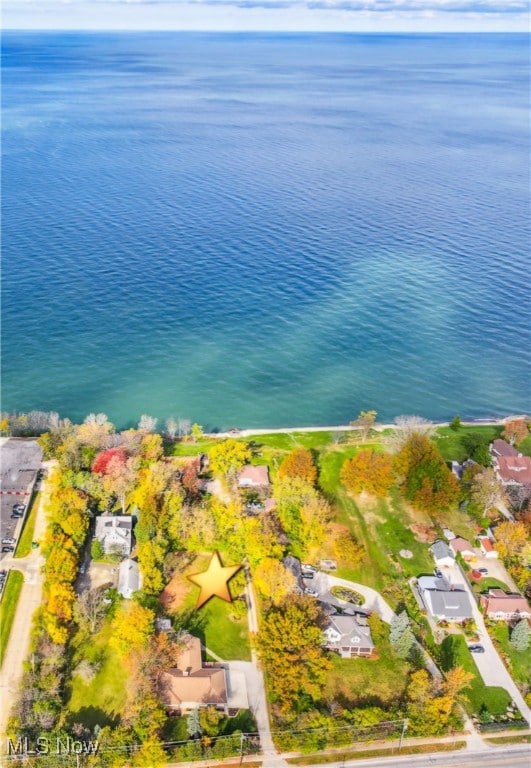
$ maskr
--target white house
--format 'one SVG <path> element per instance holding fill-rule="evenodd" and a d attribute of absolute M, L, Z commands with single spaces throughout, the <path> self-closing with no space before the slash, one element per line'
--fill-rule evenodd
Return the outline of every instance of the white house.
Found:
<path fill-rule="evenodd" d="M 328 618 L 329 623 L 324 630 L 326 648 L 336 651 L 343 658 L 351 658 L 357 656 L 370 656 L 374 648 L 374 644 L 371 635 L 370 630 L 365 617 L 348 615 L 333 615 Z"/>
<path fill-rule="evenodd" d="M 467 540 L 462 537 L 458 536 L 449 542 L 449 545 L 456 556 L 459 552 L 465 560 L 475 557 L 476 554 L 471 543 Z"/>
<path fill-rule="evenodd" d="M 122 561 L 119 566 L 118 585 L 117 592 L 126 599 L 131 599 L 134 592 L 138 591 L 141 587 L 141 576 L 139 571 L 138 562 L 128 558 Z"/>
<path fill-rule="evenodd" d="M 427 576 L 418 578 L 417 583 L 418 592 L 425 607 L 436 622 L 441 621 L 461 622 L 467 619 L 473 618 L 473 612 L 468 595 L 462 585 L 451 585 L 446 579 L 442 579 L 431 576 Z"/>
<path fill-rule="evenodd" d="M 482 555 L 488 558 L 494 559 L 498 557 L 498 552 L 494 548 L 493 544 L 491 540 L 488 536 L 479 536 L 478 541 L 479 547 Z"/>
<path fill-rule="evenodd" d="M 241 470 L 238 477 L 238 486 L 244 488 L 265 488 L 270 485 L 269 473 L 267 465 L 245 465 Z"/>
<path fill-rule="evenodd" d="M 437 539 L 430 548 L 436 564 L 438 567 L 451 566 L 455 563 L 455 557 L 453 551 L 447 543 L 441 539 Z"/>
<path fill-rule="evenodd" d="M 120 515 L 101 515 L 96 517 L 95 534 L 95 538 L 99 540 L 106 555 L 118 552 L 127 557 L 131 553 L 132 542 L 133 516 Z"/>

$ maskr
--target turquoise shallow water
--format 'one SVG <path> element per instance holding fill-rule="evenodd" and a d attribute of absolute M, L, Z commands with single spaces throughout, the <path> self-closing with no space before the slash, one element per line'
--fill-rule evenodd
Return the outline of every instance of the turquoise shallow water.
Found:
<path fill-rule="evenodd" d="M 54 409 L 77 420 L 90 411 L 104 411 L 121 427 L 147 412 L 162 418 L 174 413 L 214 428 L 345 423 L 363 408 L 376 408 L 382 420 L 411 411 L 435 419 L 454 416 L 481 417 L 529 410 L 529 213 L 528 36 L 442 36 L 262 35 L 5 33 L 4 40 L 3 113 L 3 409 Z"/>

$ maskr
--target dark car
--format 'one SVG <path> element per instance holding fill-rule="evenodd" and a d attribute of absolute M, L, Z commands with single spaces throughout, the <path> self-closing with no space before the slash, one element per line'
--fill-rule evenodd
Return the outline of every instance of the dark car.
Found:
<path fill-rule="evenodd" d="M 315 575 L 313 572 L 308 572 L 302 571 L 301 574 L 303 579 L 313 579 Z"/>
<path fill-rule="evenodd" d="M 478 572 L 484 576 L 488 575 L 488 570 L 486 567 L 482 567 L 478 569 Z"/>
<path fill-rule="evenodd" d="M 13 511 L 10 516 L 11 519 L 19 519 L 23 517 L 23 513 L 18 513 L 20 512 Z"/>
<path fill-rule="evenodd" d="M 21 503 L 17 503 L 13 505 L 13 510 L 15 511 L 19 511 L 24 512 L 25 510 L 25 505 Z"/>
<path fill-rule="evenodd" d="M 2 553 L 10 553 L 14 552 L 14 547 L 10 545 L 5 545 L 3 546 L 2 547 Z"/>
<path fill-rule="evenodd" d="M 474 645 L 468 646 L 470 652 L 473 653 L 484 653 L 485 651 L 484 647 L 479 644 Z"/>

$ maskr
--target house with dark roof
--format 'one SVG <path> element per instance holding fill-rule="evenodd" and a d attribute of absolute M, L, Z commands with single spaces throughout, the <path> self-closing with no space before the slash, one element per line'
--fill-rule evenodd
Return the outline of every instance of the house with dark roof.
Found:
<path fill-rule="evenodd" d="M 109 554 L 119 553 L 126 557 L 130 554 L 132 547 L 132 541 L 133 519 L 132 515 L 101 515 L 96 517 L 95 526 L 95 538 L 99 540 L 106 555 Z"/>
<path fill-rule="evenodd" d="M 417 579 L 417 590 L 426 610 L 436 622 L 442 621 L 461 622 L 474 617 L 468 594 L 462 585 L 450 584 L 446 579 L 429 576 Z"/>
<path fill-rule="evenodd" d="M 186 633 L 182 638 L 183 645 L 174 667 L 162 672 L 159 679 L 159 694 L 166 709 L 173 713 L 183 714 L 195 708 L 212 706 L 226 714 L 231 710 L 247 709 L 249 707 L 244 673 L 238 670 L 232 670 L 226 665 L 211 663 L 203 663 L 200 639 Z"/>
<path fill-rule="evenodd" d="M 328 622 L 324 630 L 325 642 L 324 646 L 328 649 L 336 652 L 343 658 L 351 658 L 359 656 L 370 656 L 375 648 L 366 617 L 360 614 L 354 615 L 342 614 L 333 614 L 328 617 Z"/>
<path fill-rule="evenodd" d="M 434 558 L 436 565 L 440 567 L 445 566 L 452 566 L 455 561 L 455 556 L 448 543 L 441 539 L 437 539 L 430 548 L 430 550 Z"/>
<path fill-rule="evenodd" d="M 528 602 L 523 596 L 518 593 L 507 593 L 498 588 L 490 588 L 486 594 L 482 594 L 480 598 L 480 604 L 486 616 L 492 619 L 510 621 L 524 618 L 531 619 L 531 608 Z"/>
<path fill-rule="evenodd" d="M 268 465 L 245 465 L 240 471 L 238 478 L 238 486 L 241 488 L 264 488 L 268 487 L 270 483 Z"/>
<path fill-rule="evenodd" d="M 493 441 L 490 445 L 490 452 L 493 457 L 497 458 L 502 456 L 507 457 L 512 457 L 520 455 L 518 451 L 511 444 L 500 438 Z"/>

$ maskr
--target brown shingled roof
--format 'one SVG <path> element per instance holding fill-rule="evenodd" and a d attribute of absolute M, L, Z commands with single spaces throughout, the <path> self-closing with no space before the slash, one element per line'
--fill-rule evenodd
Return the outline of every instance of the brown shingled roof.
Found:
<path fill-rule="evenodd" d="M 498 459 L 498 472 L 502 481 L 506 483 L 513 482 L 521 484 L 531 484 L 531 458 L 524 456 L 500 456 Z"/>

